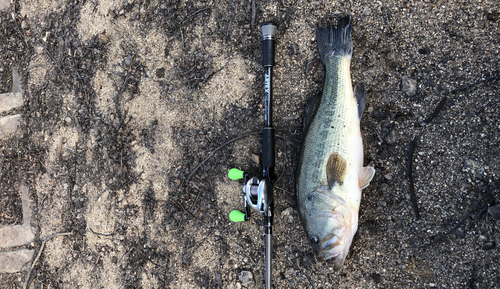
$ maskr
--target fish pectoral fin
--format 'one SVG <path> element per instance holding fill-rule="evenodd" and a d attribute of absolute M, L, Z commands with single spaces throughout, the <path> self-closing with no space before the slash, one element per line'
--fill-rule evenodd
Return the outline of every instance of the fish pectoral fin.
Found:
<path fill-rule="evenodd" d="M 361 168 L 359 173 L 358 180 L 359 185 L 360 189 L 363 189 L 367 187 L 370 183 L 374 176 L 375 172 L 375 170 L 372 165 L 369 166 Z"/>
<path fill-rule="evenodd" d="M 339 153 L 333 152 L 329 157 L 326 168 L 326 172 L 328 185 L 329 189 L 331 189 L 335 183 L 336 182 L 337 182 L 341 185 L 343 184 L 345 176 L 346 166 L 346 162 L 344 158 L 338 154 Z"/>

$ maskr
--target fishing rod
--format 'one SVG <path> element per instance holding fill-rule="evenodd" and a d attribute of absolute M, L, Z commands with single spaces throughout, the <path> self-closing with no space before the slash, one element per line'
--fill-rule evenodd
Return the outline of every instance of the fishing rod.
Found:
<path fill-rule="evenodd" d="M 264 215 L 266 252 L 265 254 L 266 280 L 266 289 L 271 289 L 272 281 L 271 270 L 272 272 L 272 245 L 271 238 L 272 234 L 273 190 L 271 179 L 271 172 L 275 165 L 274 127 L 272 125 L 272 69 L 274 65 L 276 25 L 271 22 L 265 22 L 262 26 L 263 64 L 265 72 L 264 81 L 264 106 L 265 110 L 264 127 L 262 133 L 262 178 L 260 179 L 236 168 L 232 168 L 228 173 L 229 178 L 233 180 L 245 179 L 242 196 L 244 204 L 245 212 L 234 210 L 230 213 L 230 221 L 237 222 L 246 221 L 250 218 L 250 208 Z"/>

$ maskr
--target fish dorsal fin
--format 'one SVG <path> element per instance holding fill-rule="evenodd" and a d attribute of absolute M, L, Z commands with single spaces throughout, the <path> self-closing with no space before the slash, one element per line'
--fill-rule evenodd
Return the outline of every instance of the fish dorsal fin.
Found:
<path fill-rule="evenodd" d="M 370 165 L 360 169 L 358 177 L 358 180 L 359 186 L 361 190 L 367 187 L 370 183 L 374 176 L 375 172 L 374 166 Z"/>
<path fill-rule="evenodd" d="M 337 182 L 341 185 L 343 184 L 345 176 L 346 166 L 346 162 L 344 158 L 340 156 L 337 152 L 333 152 L 329 157 L 326 168 L 326 172 L 328 185 L 329 189 L 331 189 L 335 183 L 336 182 Z"/>
<path fill-rule="evenodd" d="M 360 120 L 363 114 L 367 99 L 367 91 L 363 84 L 358 84 L 354 89 L 354 94 L 358 108 L 358 114 Z"/>
<path fill-rule="evenodd" d="M 307 126 L 311 123 L 314 113 L 316 109 L 319 104 L 321 98 L 320 96 L 315 94 L 307 100 L 305 107 L 305 114 L 303 122 L 303 129 L 306 130 Z"/>

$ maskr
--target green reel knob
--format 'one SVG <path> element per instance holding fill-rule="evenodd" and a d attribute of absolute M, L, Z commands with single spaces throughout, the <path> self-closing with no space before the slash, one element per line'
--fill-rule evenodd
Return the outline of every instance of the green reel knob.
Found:
<path fill-rule="evenodd" d="M 243 179 L 244 177 L 244 171 L 240 170 L 236 168 L 231 168 L 228 173 L 228 177 L 232 180 L 236 180 Z"/>
<path fill-rule="evenodd" d="M 245 221 L 245 213 L 241 212 L 237 210 L 234 210 L 230 212 L 229 217 L 232 222 L 240 222 Z"/>

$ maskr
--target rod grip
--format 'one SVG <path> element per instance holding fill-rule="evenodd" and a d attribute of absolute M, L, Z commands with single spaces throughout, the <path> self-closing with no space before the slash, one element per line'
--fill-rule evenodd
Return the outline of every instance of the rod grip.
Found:
<path fill-rule="evenodd" d="M 274 56 L 275 54 L 275 47 L 274 40 L 263 40 L 263 66 L 274 66 L 275 64 Z"/>
<path fill-rule="evenodd" d="M 275 165 L 275 155 L 274 134 L 274 128 L 272 127 L 265 127 L 263 130 L 263 145 L 262 166 L 265 167 L 274 167 Z"/>

